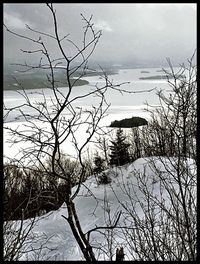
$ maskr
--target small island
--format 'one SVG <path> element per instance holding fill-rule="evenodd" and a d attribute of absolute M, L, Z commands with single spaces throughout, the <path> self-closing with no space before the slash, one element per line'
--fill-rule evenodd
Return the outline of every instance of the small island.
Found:
<path fill-rule="evenodd" d="M 120 120 L 116 120 L 112 122 L 111 121 L 110 127 L 125 128 L 130 128 L 146 125 L 148 125 L 148 123 L 146 119 L 139 117 L 131 117 L 133 118 L 128 118 Z"/>
<path fill-rule="evenodd" d="M 149 73 L 149 71 L 143 71 L 145 70 L 141 71 L 141 73 Z"/>
<path fill-rule="evenodd" d="M 145 80 L 155 80 L 170 79 L 174 79 L 174 76 L 162 75 L 155 75 L 157 76 L 142 77 L 141 77 L 138 79 Z M 185 78 L 185 75 L 177 75 L 177 78 Z"/>

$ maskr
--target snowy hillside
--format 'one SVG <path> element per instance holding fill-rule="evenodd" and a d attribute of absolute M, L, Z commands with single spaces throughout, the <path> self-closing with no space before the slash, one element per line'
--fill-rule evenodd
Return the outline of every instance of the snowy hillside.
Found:
<path fill-rule="evenodd" d="M 130 234 L 134 226 L 134 222 L 129 215 L 137 213 L 142 219 L 144 216 L 144 208 L 142 204 L 146 186 L 154 199 L 166 201 L 166 206 L 170 204 L 169 199 L 169 195 L 155 172 L 158 169 L 165 182 L 179 192 L 176 177 L 173 177 L 176 173 L 173 160 L 155 157 L 153 158 L 141 158 L 130 164 L 119 167 L 115 167 L 105 172 L 112 180 L 110 184 L 98 185 L 94 176 L 90 177 L 81 188 L 79 194 L 75 199 L 75 203 L 79 218 L 84 232 L 86 233 L 90 230 L 98 226 L 105 227 L 110 224 L 113 225 L 118 217 L 120 216 L 119 220 L 115 229 L 107 230 L 103 228 L 95 231 L 91 233 L 90 238 L 92 246 L 96 248 L 94 251 L 99 260 L 104 260 L 115 259 L 116 248 L 124 246 L 125 260 L 129 260 L 133 259 L 134 252 L 130 249 L 131 239 L 129 240 L 126 231 L 122 231 L 124 227 L 130 228 Z M 20 260 L 84 260 L 83 256 L 73 236 L 68 223 L 62 216 L 67 217 L 67 209 L 65 204 L 58 210 L 47 214 L 38 218 L 38 221 L 33 229 L 33 234 L 34 240 L 26 245 L 26 250 L 40 248 L 42 244 L 44 249 L 24 253 Z M 196 167 L 191 159 L 187 159 L 188 167 L 190 171 L 185 178 L 182 178 L 183 182 L 192 185 L 191 181 L 196 174 Z M 194 184 L 193 191 L 195 197 L 196 193 Z M 156 217 L 160 217 L 159 210 Z M 110 242 L 108 243 L 108 237 Z"/>

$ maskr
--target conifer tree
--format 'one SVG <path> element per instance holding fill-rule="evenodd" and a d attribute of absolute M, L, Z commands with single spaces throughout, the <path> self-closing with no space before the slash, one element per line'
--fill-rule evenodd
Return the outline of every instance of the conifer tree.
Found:
<path fill-rule="evenodd" d="M 125 164 L 129 162 L 130 162 L 130 158 L 129 154 L 128 149 L 130 145 L 131 144 L 129 144 L 125 142 L 126 138 L 123 134 L 123 130 L 120 128 L 119 128 L 116 133 L 116 139 L 113 141 L 111 141 L 112 145 L 110 146 L 111 154 L 109 155 L 110 157 L 110 165 L 115 165 L 120 166 Z"/>

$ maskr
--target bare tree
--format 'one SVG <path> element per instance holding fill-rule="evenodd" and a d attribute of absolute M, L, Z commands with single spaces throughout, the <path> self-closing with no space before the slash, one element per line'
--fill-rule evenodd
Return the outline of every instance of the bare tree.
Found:
<path fill-rule="evenodd" d="M 141 141 L 142 140 L 141 137 L 141 131 L 140 127 L 135 127 L 131 129 L 131 134 L 129 136 L 130 150 L 130 154 L 132 161 L 133 161 L 139 158 L 144 154 L 143 151 L 143 145 Z"/>
<path fill-rule="evenodd" d="M 123 213 L 122 213 L 124 224 L 121 229 L 124 235 L 124 246 L 131 256 L 133 260 L 152 261 L 177 260 L 181 261 L 184 260 L 195 261 L 197 258 L 197 194 L 196 190 L 197 184 L 196 136 L 197 132 L 197 97 L 196 67 L 193 62 L 194 55 L 188 61 L 188 65 L 182 65 L 179 72 L 175 73 L 171 64 L 170 65 L 171 73 L 167 72 L 167 74 L 173 76 L 173 82 L 170 78 L 168 81 L 172 88 L 169 95 L 166 95 L 164 91 L 157 92 L 162 106 L 155 109 L 151 108 L 152 120 L 147 127 L 141 129 L 140 135 L 145 152 L 145 156 L 150 156 L 145 158 L 143 168 L 137 170 L 133 167 L 131 178 L 129 184 L 122 184 L 122 191 L 128 197 L 122 202 L 119 198 L 118 201 L 123 207 Z"/>
<path fill-rule="evenodd" d="M 21 252 L 25 242 L 25 240 L 29 239 L 31 235 L 31 231 L 33 227 L 35 221 L 31 221 L 30 225 L 29 225 L 25 228 L 23 227 L 24 221 L 23 219 L 18 222 L 8 221 L 4 222 L 3 230 L 4 238 L 4 261 L 15 261 L 19 259 L 22 255 L 22 252 Z"/>
<path fill-rule="evenodd" d="M 155 157 L 146 159 L 143 170 L 132 170 L 132 180 L 126 185 L 122 186 L 123 191 L 127 196 L 126 202 L 119 201 L 123 208 L 122 218 L 124 223 L 120 232 L 124 234 L 124 246 L 131 256 L 131 260 L 154 261 L 196 260 L 197 256 L 197 215 L 196 192 L 196 165 L 189 160 L 171 159 L 163 157 L 156 160 Z M 177 168 L 181 168 L 181 172 L 177 173 Z"/>
<path fill-rule="evenodd" d="M 176 73 L 169 59 L 167 59 L 169 66 L 169 70 L 162 69 L 166 75 L 168 83 L 168 87 L 167 91 L 163 90 L 158 90 L 157 95 L 159 99 L 160 105 L 159 107 L 155 107 L 148 104 L 146 109 L 150 115 L 150 119 L 147 126 L 141 128 L 133 129 L 131 136 L 133 137 L 129 139 L 131 146 L 131 151 L 132 155 L 137 157 L 152 156 L 181 156 L 196 159 L 196 142 L 197 130 L 196 126 L 197 122 L 197 97 L 196 66 L 194 60 L 195 52 L 187 62 L 187 65 L 182 64 Z"/>
<path fill-rule="evenodd" d="M 53 251 L 54 248 L 49 249 L 45 246 L 50 238 L 45 237 L 45 234 L 36 235 L 33 231 L 39 220 L 36 212 L 40 213 L 40 201 L 46 199 L 45 194 L 41 185 L 41 174 L 37 178 L 30 174 L 30 170 L 24 170 L 20 169 L 14 164 L 4 164 L 4 173 L 3 184 L 4 188 L 3 197 L 3 238 L 4 252 L 3 257 L 4 261 L 16 261 L 22 258 L 22 259 L 30 252 L 35 255 L 35 259 L 40 258 L 41 260 L 43 252 Z M 37 247 L 33 246 L 38 243 Z M 52 196 L 47 199 L 53 198 Z"/>
<path fill-rule="evenodd" d="M 145 142 L 151 142 L 153 148 L 158 151 L 157 155 L 180 156 L 196 159 L 196 135 L 197 113 L 197 97 L 196 66 L 194 60 L 195 52 L 192 57 L 188 61 L 187 65 L 180 65 L 178 72 L 175 72 L 170 60 L 168 59 L 170 70 L 165 72 L 167 76 L 170 90 L 168 94 L 161 90 L 157 92 L 160 103 L 160 107 L 155 109 L 147 104 L 149 113 L 151 112 L 152 121 L 146 129 L 147 133 L 150 138 Z"/>
<path fill-rule="evenodd" d="M 109 135 L 102 137 L 97 138 L 97 148 L 99 149 L 103 156 L 107 167 L 109 166 L 109 143 L 112 137 L 111 133 L 109 133 Z"/>
<path fill-rule="evenodd" d="M 60 37 L 58 24 L 55 10 L 52 4 L 46 4 L 52 16 L 54 32 L 53 34 L 38 31 L 27 25 L 27 31 L 31 34 L 27 35 L 22 35 L 11 30 L 5 25 L 5 29 L 11 34 L 31 43 L 35 47 L 31 50 L 20 50 L 24 53 L 30 56 L 36 54 L 41 56 L 37 65 L 25 62 L 24 64 L 15 64 L 23 68 L 22 71 L 27 72 L 31 70 L 35 70 L 46 71 L 46 75 L 48 83 L 48 87 L 51 93 L 50 101 L 48 101 L 44 90 L 29 93 L 18 80 L 16 80 L 21 90 L 17 91 L 24 99 L 24 103 L 15 107 L 4 107 L 5 119 L 12 113 L 17 114 L 24 123 L 21 127 L 13 128 L 5 125 L 5 129 L 12 135 L 11 144 L 24 143 L 27 147 L 22 148 L 19 158 L 15 157 L 13 160 L 18 167 L 23 169 L 27 168 L 35 172 L 47 175 L 50 178 L 56 178 L 66 182 L 66 187 L 65 200 L 67 207 L 68 215 L 66 219 L 79 246 L 83 254 L 84 258 L 88 261 L 92 261 L 96 260 L 92 247 L 89 240 L 83 232 L 74 200 L 79 192 L 81 184 L 85 179 L 87 168 L 83 156 L 87 146 L 95 135 L 102 135 L 105 133 L 99 125 L 100 121 L 104 116 L 109 107 L 105 97 L 107 89 L 113 89 L 122 92 L 121 84 L 114 85 L 108 78 L 105 72 L 101 73 L 105 81 L 103 86 L 96 85 L 90 90 L 84 91 L 78 95 L 74 94 L 74 90 L 75 86 L 80 79 L 88 73 L 88 60 L 95 49 L 101 35 L 101 31 L 95 31 L 92 22 L 92 15 L 88 20 L 81 14 L 84 26 L 81 48 L 69 38 L 69 34 Z M 72 191 L 74 184 L 74 178 L 72 174 L 68 173 L 62 161 L 62 150 L 63 145 L 66 141 L 71 142 L 76 154 L 73 158 L 78 161 L 80 165 L 80 169 L 77 173 L 76 178 L 77 182 L 76 189 Z M 85 98 L 95 98 L 96 102 L 87 109 L 77 106 L 76 102 Z M 63 70 L 63 63 L 65 72 L 64 83 L 62 79 L 62 85 L 67 87 L 64 92 L 59 87 L 59 81 L 56 76 L 55 70 Z M 61 55 L 54 59 L 48 48 L 48 41 L 52 40 L 59 51 Z M 77 140 L 77 130 L 85 131 L 85 137 L 82 143 Z M 69 46 L 73 47 L 74 53 L 68 54 Z M 35 95 L 40 98 L 39 101 L 34 100 Z M 73 76 L 78 76 L 74 80 Z"/>

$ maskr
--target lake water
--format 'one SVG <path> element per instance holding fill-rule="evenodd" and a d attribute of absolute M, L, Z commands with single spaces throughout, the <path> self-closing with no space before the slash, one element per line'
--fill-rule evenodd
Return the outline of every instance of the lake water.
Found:
<path fill-rule="evenodd" d="M 119 70 L 118 74 L 110 75 L 108 76 L 110 81 L 117 85 L 126 82 L 126 83 L 120 86 L 120 88 L 135 93 L 125 93 L 121 94 L 120 92 L 112 90 L 108 90 L 106 95 L 107 101 L 111 105 L 107 112 L 107 115 L 101 122 L 102 127 L 110 125 L 111 121 L 118 120 L 135 116 L 145 117 L 147 119 L 149 118 L 149 114 L 144 110 L 146 101 L 151 105 L 159 105 L 158 97 L 156 94 L 156 89 L 162 89 L 168 92 L 171 90 L 166 80 L 141 80 L 138 78 L 158 75 L 162 75 L 159 68 L 144 68 L 142 69 L 125 69 Z M 73 87 L 73 97 L 79 96 L 94 89 L 95 84 L 101 87 L 105 85 L 104 79 L 98 76 L 90 76 L 90 77 L 83 78 L 90 83 L 87 85 Z M 17 143 L 11 145 L 8 141 L 11 137 L 5 129 L 4 132 L 4 155 L 8 157 L 15 157 L 19 151 L 27 146 L 24 142 L 23 144 Z M 4 104 L 8 107 L 15 107 L 24 103 L 25 99 L 15 91 L 4 91 Z M 25 124 L 24 119 L 18 117 L 19 112 L 13 111 L 7 118 L 4 125 L 12 128 L 21 127 Z M 81 107 L 84 109 L 90 109 L 92 105 L 97 105 L 99 98 L 92 96 L 89 97 L 81 98 L 75 101 L 74 107 Z M 27 90 L 30 100 L 39 102 L 44 99 L 40 89 L 37 90 Z M 52 105 L 51 98 L 53 98 L 52 90 L 46 88 L 42 90 L 46 98 L 46 102 L 50 107 Z M 80 138 L 80 143 L 83 139 L 83 132 L 80 128 L 77 132 L 77 137 Z M 68 151 L 73 156 L 74 152 L 73 147 L 69 147 L 69 141 L 68 144 Z M 63 94 L 67 93 L 67 87 L 63 87 L 59 89 Z M 33 114 L 28 107 L 24 108 L 26 113 Z M 156 88 L 152 92 L 146 92 L 154 88 Z M 37 125 L 41 126 L 40 122 L 37 122 Z M 143 73 L 140 71 L 149 71 Z M 67 112 L 63 113 L 67 115 Z"/>

